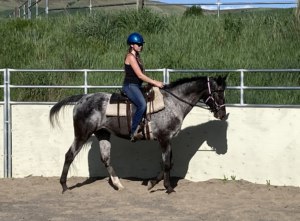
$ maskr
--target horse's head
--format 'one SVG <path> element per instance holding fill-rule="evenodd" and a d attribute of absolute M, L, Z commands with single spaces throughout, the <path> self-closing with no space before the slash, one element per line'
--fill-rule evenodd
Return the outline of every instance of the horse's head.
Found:
<path fill-rule="evenodd" d="M 218 78 L 208 78 L 207 84 L 208 86 L 207 92 L 207 96 L 205 100 L 206 106 L 207 104 L 210 108 L 211 112 L 215 113 L 214 114 L 214 117 L 221 120 L 225 118 L 226 114 L 225 101 L 225 96 L 226 80 L 227 74 L 223 79 L 220 75 Z"/>

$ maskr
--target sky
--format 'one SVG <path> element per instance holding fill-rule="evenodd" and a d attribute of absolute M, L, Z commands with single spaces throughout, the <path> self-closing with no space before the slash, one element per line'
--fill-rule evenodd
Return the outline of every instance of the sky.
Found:
<path fill-rule="evenodd" d="M 268 8 L 266 7 L 277 8 L 285 8 L 296 7 L 297 5 L 297 0 L 276 0 L 272 1 L 268 0 L 220 0 L 221 3 L 246 3 L 265 2 L 285 2 L 289 3 L 291 2 L 295 2 L 295 4 L 261 4 L 255 5 L 251 4 L 243 5 L 221 5 L 220 8 L 221 10 L 224 9 L 247 8 L 260 7 Z M 176 4 L 188 3 L 201 5 L 201 3 L 216 3 L 219 1 L 217 0 L 159 0 L 162 2 L 172 4 Z M 214 5 L 202 5 L 201 8 L 205 9 L 216 10 L 218 6 Z"/>

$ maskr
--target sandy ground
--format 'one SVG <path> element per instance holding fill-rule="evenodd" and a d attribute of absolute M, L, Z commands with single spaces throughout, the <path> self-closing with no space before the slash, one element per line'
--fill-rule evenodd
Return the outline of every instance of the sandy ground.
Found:
<path fill-rule="evenodd" d="M 61 195 L 61 188 L 58 177 L 28 177 L 30 178 L 7 179 L 0 179 L 0 221 L 41 220 L 53 221 L 70 220 L 76 221 L 89 220 L 152 220 L 189 220 L 220 220 L 224 221 L 241 220 L 251 220 L 255 221 L 264 220 L 300 220 L 300 187 L 258 185 L 242 180 L 225 182 L 221 180 L 211 180 L 203 182 L 192 182 L 182 179 L 172 178 L 172 182 L 176 192 L 168 195 L 161 182 L 150 191 L 147 190 L 147 180 L 135 179 L 121 179 L 121 183 L 126 187 L 123 191 L 116 191 L 109 183 L 109 178 L 93 178 L 73 177 L 68 179 L 68 186 L 72 189 Z"/>

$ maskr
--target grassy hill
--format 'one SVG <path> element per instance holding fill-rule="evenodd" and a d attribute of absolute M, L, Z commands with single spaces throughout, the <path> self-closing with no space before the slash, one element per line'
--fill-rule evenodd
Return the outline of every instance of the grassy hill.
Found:
<path fill-rule="evenodd" d="M 89 6 L 90 2 L 89 0 L 49 0 L 49 9 L 58 8 L 67 8 L 76 7 Z M 20 6 L 28 0 L 0 0 L 0 15 L 4 16 L 8 16 L 8 14 L 12 12 L 16 6 Z M 165 14 L 183 14 L 187 7 L 185 6 L 178 6 L 172 5 L 170 6 L 147 6 L 154 11 L 159 12 Z M 127 3 L 133 3 L 137 0 L 92 0 L 92 6 L 96 6 Z M 102 10 L 104 9 L 109 11 L 112 10 L 126 10 L 135 9 L 137 5 L 124 5 L 120 6 L 113 6 L 105 7 L 93 8 L 93 11 Z M 39 10 L 40 12 L 44 11 L 45 5 L 45 0 L 42 0 L 39 4 L 40 9 Z M 157 1 L 145 1 L 145 4 L 150 3 L 162 3 Z M 71 10 L 68 12 L 73 13 L 79 10 Z M 35 15 L 35 6 L 32 10 Z M 88 9 L 79 9 L 82 10 L 90 10 Z M 32 3 L 36 1 L 32 0 Z"/>
<path fill-rule="evenodd" d="M 126 39 L 130 33 L 135 31 L 142 34 L 146 42 L 143 53 L 143 60 L 147 69 L 167 68 L 174 69 L 288 69 L 300 68 L 300 23 L 297 19 L 292 9 L 287 9 L 233 13 L 220 16 L 196 16 L 184 17 L 179 15 L 168 16 L 146 9 L 141 11 L 131 10 L 95 13 L 91 16 L 87 13 L 77 13 L 73 15 L 68 12 L 62 16 L 49 16 L 49 18 L 31 19 L 0 19 L 0 68 L 29 69 L 122 69 L 124 57 L 127 50 Z M 17 85 L 82 85 L 82 74 L 72 73 L 55 74 L 51 73 L 13 73 L 11 77 L 11 83 Z M 300 104 L 300 91 L 245 90 L 245 103 L 284 104 Z M 300 86 L 300 73 L 293 73 L 245 73 L 244 79 L 247 86 Z M 12 100 L 24 100 L 55 101 L 75 93 L 82 93 L 81 89 L 65 90 L 67 89 L 51 90 L 34 88 L 29 90 L 24 89 L 13 89 Z M 122 85 L 123 73 L 106 74 L 108 73 L 89 73 L 89 81 L 94 85 Z M 230 90 L 226 95 L 228 103 L 239 103 L 239 91 Z M 230 73 L 228 80 L 228 86 L 237 86 L 240 81 L 239 73 Z M 170 82 L 182 77 L 204 75 L 200 72 L 191 74 L 181 73 L 171 73 Z M 161 73 L 146 73 L 154 79 L 161 79 Z M 216 76 L 221 73 L 210 73 L 209 76 Z M 94 92 L 99 90 L 88 90 Z"/>

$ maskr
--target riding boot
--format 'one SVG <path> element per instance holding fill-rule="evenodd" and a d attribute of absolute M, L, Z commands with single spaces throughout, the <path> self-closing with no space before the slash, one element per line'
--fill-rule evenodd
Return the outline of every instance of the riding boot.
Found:
<path fill-rule="evenodd" d="M 131 137 L 131 142 L 134 142 L 139 141 L 143 138 L 143 134 L 140 132 L 139 134 L 138 132 L 140 128 L 140 125 L 138 125 L 134 133 Z"/>

